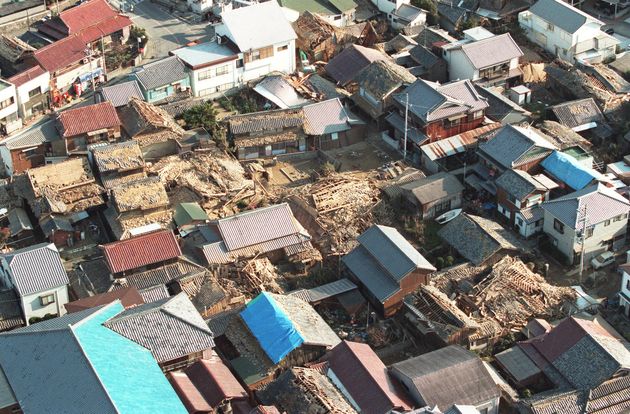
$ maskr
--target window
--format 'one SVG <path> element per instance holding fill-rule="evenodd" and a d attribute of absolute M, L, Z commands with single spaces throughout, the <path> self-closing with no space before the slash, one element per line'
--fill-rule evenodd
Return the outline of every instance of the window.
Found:
<path fill-rule="evenodd" d="M 523 224 L 523 220 L 521 218 L 517 218 L 518 226 L 522 226 Z"/>
<path fill-rule="evenodd" d="M 267 58 L 273 56 L 274 50 L 273 46 L 269 46 L 267 47 L 258 49 L 251 52 L 245 54 L 245 63 L 251 62 Z"/>
<path fill-rule="evenodd" d="M 630 278 L 628 281 L 627 279 L 626 286 L 626 290 L 630 291 Z"/>
<path fill-rule="evenodd" d="M 279 52 L 283 51 L 288 50 L 288 45 L 282 45 L 284 46 L 279 46 L 277 49 L 278 53 Z"/>
<path fill-rule="evenodd" d="M 32 98 L 40 94 L 41 94 L 41 87 L 36 87 L 38 88 L 32 89 L 32 90 L 28 92 L 29 98 Z"/>
<path fill-rule="evenodd" d="M 211 78 L 213 75 L 214 70 L 215 69 L 212 68 L 199 72 L 198 77 L 199 80 L 203 80 Z"/>
<path fill-rule="evenodd" d="M 544 219 L 540 219 L 535 222 L 535 226 L 538 227 L 542 226 L 544 222 Z"/>
<path fill-rule="evenodd" d="M 487 408 L 482 408 L 484 409 L 480 409 L 479 412 L 481 414 L 487 414 L 489 413 L 489 409 Z"/>
<path fill-rule="evenodd" d="M 564 224 L 557 219 L 554 219 L 554 230 L 561 234 L 564 234 Z"/>
<path fill-rule="evenodd" d="M 236 68 L 241 68 L 243 67 L 244 63 L 243 59 L 238 59 L 236 62 Z"/>
<path fill-rule="evenodd" d="M 473 119 L 477 119 L 482 117 L 483 115 L 483 111 L 477 111 L 473 113 Z"/>
<path fill-rule="evenodd" d="M 551 32 L 553 32 L 555 28 L 553 24 L 549 23 L 547 23 L 547 30 Z"/>
<path fill-rule="evenodd" d="M 589 238 L 593 236 L 594 228 L 595 227 L 590 227 L 586 229 L 586 231 L 585 238 Z"/>
<path fill-rule="evenodd" d="M 337 140 L 338 138 L 338 133 L 336 132 L 332 133 L 331 134 L 331 139 L 333 140 Z"/>
<path fill-rule="evenodd" d="M 216 76 L 217 76 L 223 75 L 229 73 L 229 66 L 227 65 L 223 65 L 223 66 L 216 68 Z"/>
<path fill-rule="evenodd" d="M 233 83 L 228 83 L 224 84 L 217 86 L 217 91 L 225 91 L 230 89 L 233 87 Z"/>
<path fill-rule="evenodd" d="M 40 296 L 40 304 L 43 306 L 45 306 L 55 302 L 55 295 L 53 294 L 48 294 L 50 295 Z"/>
<path fill-rule="evenodd" d="M 341 20 L 342 16 L 341 15 L 337 15 L 332 18 L 335 20 Z"/>
<path fill-rule="evenodd" d="M 0 109 L 3 109 L 8 107 L 14 103 L 14 98 L 13 96 L 1 102 L 0 103 Z"/>
<path fill-rule="evenodd" d="M 605 227 L 610 225 L 611 221 L 610 219 L 606 220 L 605 220 L 603 224 L 604 224 Z"/>
<path fill-rule="evenodd" d="M 624 217 L 625 219 L 625 214 L 621 214 L 623 215 L 619 215 L 613 218 L 613 222 L 621 221 Z"/>
<path fill-rule="evenodd" d="M 215 87 L 211 87 L 209 88 L 203 89 L 199 91 L 199 96 L 202 97 L 207 96 L 217 91 Z"/>

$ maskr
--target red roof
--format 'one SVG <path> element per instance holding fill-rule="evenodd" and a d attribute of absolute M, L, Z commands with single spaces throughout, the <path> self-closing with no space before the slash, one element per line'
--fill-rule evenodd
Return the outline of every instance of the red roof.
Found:
<path fill-rule="evenodd" d="M 68 110 L 60 113 L 58 120 L 61 126 L 62 137 L 70 137 L 121 125 L 119 118 L 113 104 L 109 101 Z"/>
<path fill-rule="evenodd" d="M 182 253 L 174 234 L 171 230 L 163 230 L 120 241 L 114 242 L 101 246 L 104 253 L 105 258 L 112 273 L 118 273 L 161 262 L 179 257 Z"/>
<path fill-rule="evenodd" d="M 202 359 L 185 369 L 186 374 L 212 407 L 217 407 L 220 403 L 226 399 L 247 400 L 248 394 L 221 359 L 215 353 L 208 359 Z"/>
<path fill-rule="evenodd" d="M 132 21 L 126 16 L 118 15 L 113 17 L 85 29 L 78 33 L 86 44 L 97 40 L 103 37 L 108 36 L 124 28 L 132 25 Z"/>
<path fill-rule="evenodd" d="M 175 391 L 185 406 L 189 413 L 204 412 L 213 412 L 211 407 L 185 373 L 179 371 L 175 372 L 171 372 L 167 374 L 167 378 L 172 385 Z"/>
<path fill-rule="evenodd" d="M 43 68 L 52 73 L 67 66 L 71 65 L 85 58 L 86 43 L 78 35 L 72 35 L 39 49 L 34 52 L 34 57 Z"/>
<path fill-rule="evenodd" d="M 46 72 L 41 66 L 37 65 L 28 69 L 9 78 L 8 81 L 18 87 L 40 76 Z"/>
<path fill-rule="evenodd" d="M 369 345 L 355 342 L 344 341 L 330 351 L 326 358 L 329 363 L 329 367 L 344 386 L 363 412 L 388 412 L 394 408 L 409 409 L 413 406 L 404 399 L 404 392 L 392 380 L 389 376 L 387 368 Z"/>
<path fill-rule="evenodd" d="M 115 10 L 104 0 L 90 0 L 78 6 L 64 10 L 59 16 L 63 23 L 68 29 L 68 33 L 71 34 L 77 33 L 89 27 L 119 15 L 119 13 Z"/>
<path fill-rule="evenodd" d="M 120 300 L 121 303 L 126 309 L 132 307 L 143 304 L 145 303 L 142 297 L 134 287 L 127 287 L 121 289 L 80 299 L 72 302 L 67 303 L 64 305 L 68 313 L 72 313 L 110 303 L 116 300 Z"/>

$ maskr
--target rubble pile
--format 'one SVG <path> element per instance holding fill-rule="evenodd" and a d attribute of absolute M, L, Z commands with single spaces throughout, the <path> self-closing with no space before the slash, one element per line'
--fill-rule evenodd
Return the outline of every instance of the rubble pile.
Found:
<path fill-rule="evenodd" d="M 241 261 L 231 265 L 220 266 L 216 269 L 219 283 L 226 292 L 229 297 L 237 297 L 244 296 L 250 299 L 262 292 L 283 293 L 284 291 L 278 283 L 282 276 L 278 274 L 276 267 L 272 264 L 268 258 L 255 258 L 248 261 Z"/>

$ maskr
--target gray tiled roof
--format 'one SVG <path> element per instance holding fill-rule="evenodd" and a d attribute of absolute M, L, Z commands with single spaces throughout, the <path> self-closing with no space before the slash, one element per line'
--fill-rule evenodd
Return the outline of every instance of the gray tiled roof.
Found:
<path fill-rule="evenodd" d="M 68 276 L 65 270 L 58 251 L 53 244 L 45 243 L 40 244 L 17 250 L 3 255 L 11 271 L 11 278 L 19 295 L 23 296 L 49 289 L 62 286 L 69 284 Z"/>
<path fill-rule="evenodd" d="M 522 249 L 522 245 L 512 233 L 493 221 L 482 217 L 462 213 L 457 217 L 442 228 L 437 234 L 461 254 L 464 257 L 476 265 L 480 265 L 501 249 L 516 250 Z"/>
<path fill-rule="evenodd" d="M 308 105 L 303 107 L 304 115 L 304 129 L 307 134 L 312 135 L 321 135 L 346 131 L 351 129 L 349 117 L 339 99 L 328 100 Z"/>
<path fill-rule="evenodd" d="M 480 95 L 487 99 L 489 106 L 486 112 L 486 116 L 499 122 L 502 122 L 511 115 L 517 116 L 516 123 L 526 120 L 530 113 L 526 110 L 497 91 L 491 88 L 485 88 L 478 85 L 474 85 Z M 515 121 L 508 121 L 512 123 Z"/>
<path fill-rule="evenodd" d="M 138 81 L 146 91 L 170 84 L 174 82 L 180 81 L 188 77 L 185 66 L 176 56 L 172 56 L 141 66 L 134 74 Z"/>
<path fill-rule="evenodd" d="M 12 236 L 18 234 L 24 230 L 33 230 L 33 226 L 24 209 L 18 207 L 13 209 L 9 211 L 8 216 L 9 224 L 9 228 Z"/>
<path fill-rule="evenodd" d="M 481 69 L 507 62 L 514 58 L 522 57 L 524 54 L 508 32 L 504 34 L 495 36 L 485 39 L 461 45 L 462 51 L 476 69 Z"/>
<path fill-rule="evenodd" d="M 40 145 L 45 142 L 51 142 L 60 139 L 60 136 L 55 124 L 55 120 L 50 120 L 31 128 L 26 131 L 14 136 L 5 139 L 4 144 L 8 149 L 17 149 Z"/>
<path fill-rule="evenodd" d="M 158 362 L 163 362 L 178 358 L 214 347 L 213 335 L 210 330 L 184 292 L 176 296 L 155 302 L 142 305 L 131 308 L 119 314 L 106 322 L 105 326 L 150 350 Z"/>
<path fill-rule="evenodd" d="M 505 125 L 496 135 L 493 139 L 479 146 L 479 151 L 487 156 L 504 168 L 512 168 L 526 161 L 533 156 L 541 158 L 549 154 L 555 147 L 552 143 L 548 141 L 532 128 L 517 127 L 510 125 Z"/>
<path fill-rule="evenodd" d="M 546 188 L 539 183 L 530 175 L 526 172 L 518 170 L 508 169 L 495 181 L 496 185 L 504 189 L 509 194 L 514 196 L 518 201 L 522 200 L 530 194 L 538 189 L 539 190 L 543 190 Z"/>
<path fill-rule="evenodd" d="M 551 107 L 550 109 L 557 118 L 560 123 L 570 128 L 574 128 L 594 122 L 599 123 L 604 121 L 604 117 L 593 98 L 583 99 L 565 102 Z"/>
<path fill-rule="evenodd" d="M 542 203 L 541 207 L 563 223 L 577 230 L 581 229 L 582 225 L 581 221 L 578 221 L 578 211 L 582 211 L 585 207 L 589 225 L 591 226 L 604 221 L 623 214 L 627 214 L 630 210 L 630 202 L 615 191 L 601 184 L 595 184 L 578 191 L 571 193 L 559 198 Z"/>
<path fill-rule="evenodd" d="M 571 34 L 573 34 L 589 20 L 598 21 L 595 18 L 569 5 L 561 0 L 538 0 L 529 10 L 531 13 L 558 27 Z"/>
<path fill-rule="evenodd" d="M 409 53 L 412 59 L 426 70 L 427 70 L 434 66 L 441 59 L 433 53 L 430 49 L 422 45 L 417 45 L 410 50 Z"/>
<path fill-rule="evenodd" d="M 464 187 L 455 176 L 447 172 L 441 172 L 430 176 L 412 181 L 401 185 L 401 189 L 409 191 L 423 205 L 445 198 L 454 196 L 463 191 Z"/>
<path fill-rule="evenodd" d="M 397 376 L 410 379 L 416 389 L 416 393 L 420 395 L 423 401 L 415 401 L 425 405 L 443 407 L 449 407 L 454 404 L 471 405 L 477 405 L 500 397 L 500 391 L 479 357 L 473 353 L 457 345 L 452 345 L 392 365 L 390 369 Z"/>
<path fill-rule="evenodd" d="M 438 2 L 437 5 L 438 14 L 442 16 L 451 23 L 455 25 L 459 23 L 460 19 L 464 18 L 468 12 L 466 10 L 455 5 L 455 2 L 446 3 Z"/>
<path fill-rule="evenodd" d="M 110 86 L 104 86 L 100 92 L 105 101 L 110 101 L 114 107 L 120 107 L 128 104 L 132 97 L 136 97 L 140 99 L 144 99 L 141 91 L 136 80 L 129 81 Z"/>
<path fill-rule="evenodd" d="M 378 50 L 357 45 L 352 45 L 345 49 L 329 61 L 325 67 L 326 72 L 340 85 L 344 85 L 352 81 L 357 74 L 364 68 L 372 62 L 379 60 L 386 60 L 387 56 Z"/>
<path fill-rule="evenodd" d="M 407 69 L 390 61 L 376 61 L 371 63 L 359 72 L 355 79 L 358 85 L 369 93 L 374 98 L 379 100 L 385 98 L 396 89 L 399 87 L 413 83 L 417 79 Z"/>

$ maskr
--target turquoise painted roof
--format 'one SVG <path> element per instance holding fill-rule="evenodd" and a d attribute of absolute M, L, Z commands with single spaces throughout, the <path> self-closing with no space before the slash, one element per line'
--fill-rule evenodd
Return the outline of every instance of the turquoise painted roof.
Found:
<path fill-rule="evenodd" d="M 124 310 L 123 306 L 118 302 L 104 309 L 92 317 L 83 321 L 75 327 L 74 332 L 86 355 L 104 386 L 117 409 L 120 413 L 187 414 L 186 410 L 153 357 L 150 351 L 103 326 L 103 323 Z"/>

